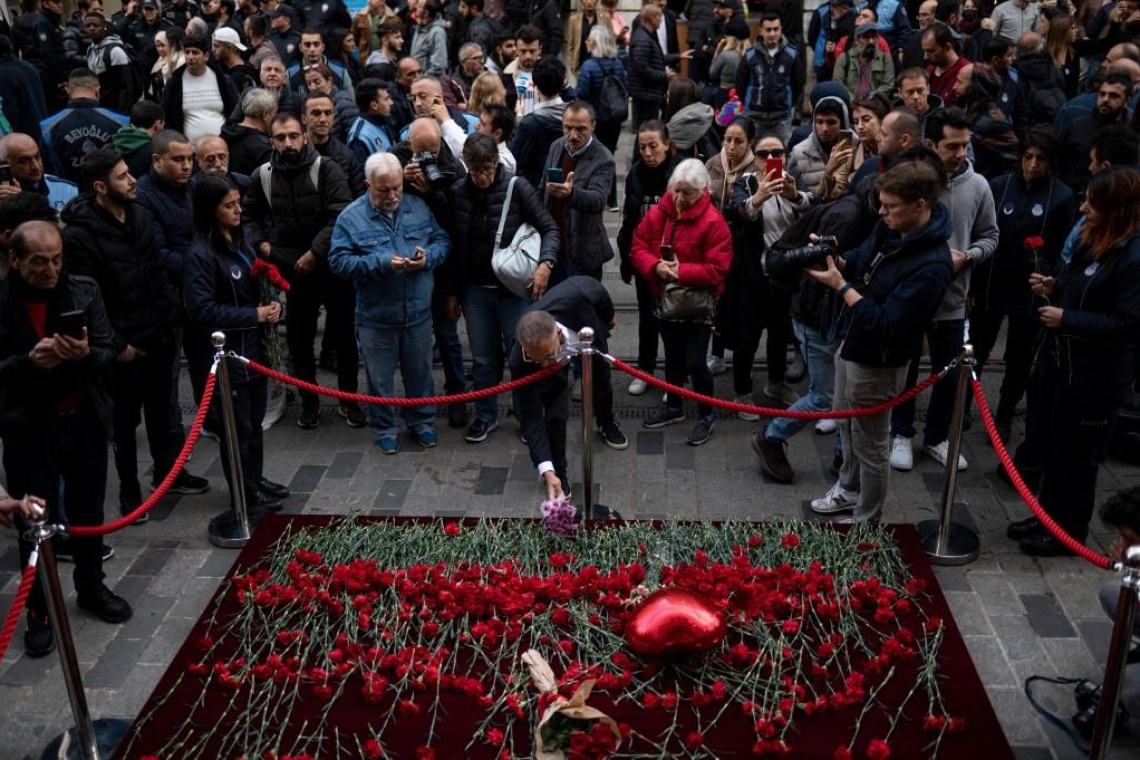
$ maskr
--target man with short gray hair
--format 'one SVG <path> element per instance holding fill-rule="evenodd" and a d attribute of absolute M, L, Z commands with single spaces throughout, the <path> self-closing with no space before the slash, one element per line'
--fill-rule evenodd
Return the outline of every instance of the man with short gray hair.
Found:
<path fill-rule="evenodd" d="M 369 393 L 385 397 L 395 396 L 394 377 L 398 366 L 402 374 L 405 398 L 434 396 L 432 369 L 432 314 L 433 270 L 445 261 L 449 247 L 449 236 L 437 223 L 428 205 L 417 196 L 404 194 L 404 171 L 398 159 L 388 152 L 371 155 L 365 165 L 367 193 L 346 206 L 334 225 L 328 260 L 332 273 L 355 284 L 357 333 Z M 376 437 L 375 446 L 382 454 L 393 455 L 399 452 L 399 428 L 393 407 L 372 405 L 367 407 L 368 426 Z M 434 405 L 403 408 L 402 415 L 411 435 L 419 445 L 427 449 L 437 445 Z"/>
<path fill-rule="evenodd" d="M 269 135 L 270 127 L 278 111 L 278 99 L 275 94 L 264 88 L 254 88 L 247 91 L 242 97 L 241 106 L 244 117 L 238 124 L 226 124 L 221 131 L 221 135 L 226 142 L 230 153 L 230 167 L 232 171 L 248 175 L 252 173 L 253 169 L 269 160 L 272 152 L 272 145 Z"/>

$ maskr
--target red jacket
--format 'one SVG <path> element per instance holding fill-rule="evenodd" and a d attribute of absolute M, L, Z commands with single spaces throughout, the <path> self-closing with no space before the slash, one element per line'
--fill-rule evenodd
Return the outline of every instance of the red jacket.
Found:
<path fill-rule="evenodd" d="M 648 211 L 635 231 L 630 255 L 633 266 L 648 283 L 655 296 L 660 298 L 662 282 L 653 270 L 661 260 L 660 248 L 662 244 L 671 244 L 677 259 L 680 263 L 678 284 L 686 286 L 714 287 L 718 296 L 723 292 L 725 279 L 732 261 L 733 251 L 731 234 L 723 216 L 713 207 L 707 189 L 696 204 L 678 216 L 672 193 L 666 192 L 661 201 Z"/>

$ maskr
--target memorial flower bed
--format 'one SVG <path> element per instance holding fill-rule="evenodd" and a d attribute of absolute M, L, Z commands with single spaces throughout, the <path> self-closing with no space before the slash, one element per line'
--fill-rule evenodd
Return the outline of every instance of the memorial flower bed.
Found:
<path fill-rule="evenodd" d="M 156 692 L 121 757 L 289 760 L 337 758 L 692 758 L 778 756 L 836 758 L 947 757 L 968 748 L 975 705 L 952 695 L 942 670 L 947 626 L 930 608 L 927 581 L 912 574 L 890 529 L 860 525 L 845 533 L 822 526 L 793 523 L 648 524 L 603 525 L 562 537 L 545 529 L 541 521 L 367 522 L 349 518 L 322 528 L 289 531 L 257 564 L 231 577 L 190 643 L 193 654 L 166 691 Z M 715 612 L 720 633 L 705 628 L 701 647 L 677 646 L 700 617 L 685 618 L 687 608 L 702 604 Z M 674 596 L 673 619 L 647 618 L 642 607 L 661 595 Z M 642 644 L 630 647 L 635 626 Z"/>

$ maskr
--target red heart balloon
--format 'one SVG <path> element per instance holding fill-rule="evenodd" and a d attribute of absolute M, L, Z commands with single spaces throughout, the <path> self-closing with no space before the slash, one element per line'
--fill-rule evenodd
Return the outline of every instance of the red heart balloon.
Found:
<path fill-rule="evenodd" d="M 631 649 L 644 658 L 655 660 L 671 659 L 708 651 L 718 645 L 725 637 L 727 628 L 724 614 L 703 597 L 687 589 L 670 587 L 658 590 L 645 599 L 636 609 L 625 627 L 625 637 Z"/>

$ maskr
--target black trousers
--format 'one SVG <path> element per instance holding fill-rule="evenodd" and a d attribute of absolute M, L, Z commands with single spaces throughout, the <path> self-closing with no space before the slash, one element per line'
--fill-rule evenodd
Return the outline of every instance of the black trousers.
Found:
<path fill-rule="evenodd" d="M 996 418 L 1012 418 L 1019 402 L 1026 392 L 1041 328 L 1036 314 L 1027 312 L 1007 313 L 997 310 L 975 309 L 970 315 L 970 335 L 977 363 L 977 370 L 980 375 L 995 346 L 1003 319 L 1008 318 L 1008 331 L 1005 353 L 1006 366 L 1000 390 L 999 400 L 995 413 Z M 967 401 L 972 401 L 972 395 L 967 395 Z"/>
<path fill-rule="evenodd" d="M 1014 460 L 1030 488 L 1040 483 L 1039 500 L 1046 512 L 1074 537 L 1083 542 L 1086 538 L 1093 513 L 1099 463 L 1104 460 L 1111 429 L 1116 417 L 1121 395 L 1113 392 L 1098 392 L 1094 389 L 1073 387 L 1066 384 L 1050 359 L 1039 362 L 1030 379 L 1025 441 L 1018 447 Z"/>
<path fill-rule="evenodd" d="M 316 360 L 315 345 L 320 309 L 323 303 L 326 310 L 325 330 L 333 342 L 337 355 L 338 388 L 343 391 L 355 393 L 358 388 L 359 359 L 355 334 L 355 290 L 352 284 L 334 276 L 325 261 L 319 261 L 312 274 L 303 275 L 290 266 L 281 266 L 281 270 L 291 286 L 287 294 L 286 324 L 288 345 L 294 374 L 297 378 L 316 383 Z M 318 409 L 320 401 L 317 394 L 301 390 L 300 394 L 303 408 L 308 411 Z"/>
<path fill-rule="evenodd" d="M 648 121 L 659 118 L 663 101 L 663 97 L 649 99 L 631 98 L 633 120 L 632 127 L 635 134 L 642 124 Z"/>
<path fill-rule="evenodd" d="M 233 382 L 233 377 L 244 371 L 235 367 L 237 361 L 230 359 L 229 364 L 231 371 L 231 387 L 238 444 L 238 451 L 247 499 L 257 489 L 257 485 L 263 474 L 264 449 L 262 423 L 265 415 L 268 393 L 268 379 L 264 376 L 250 374 L 248 381 L 244 377 L 238 382 Z M 211 429 L 219 431 L 220 453 L 224 474 L 232 496 L 235 487 L 229 462 L 228 444 L 222 421 L 222 400 L 219 386 L 208 413 Z"/>
<path fill-rule="evenodd" d="M 83 405 L 72 412 L 56 415 L 47 423 L 29 424 L 16 435 L 5 436 L 3 459 L 9 494 L 18 499 L 30 494 L 41 497 L 46 501 L 50 520 L 77 526 L 98 526 L 103 524 L 108 454 L 108 443 L 105 428 L 89 405 Z M 95 591 L 103 580 L 101 537 L 85 538 L 72 537 L 69 542 L 75 562 L 73 576 L 76 592 L 81 595 Z M 28 609 L 40 616 L 46 612 L 46 601 L 38 575 L 27 603 Z M 27 563 L 34 545 L 20 538 L 20 572 Z M 16 523 L 21 536 L 28 527 L 26 522 L 17 516 Z"/>
<path fill-rule="evenodd" d="M 684 386 L 687 377 L 692 377 L 692 390 L 707 396 L 714 396 L 714 381 L 706 362 L 712 326 L 703 323 L 660 320 L 660 330 L 665 352 L 666 380 L 673 385 Z M 676 394 L 670 394 L 667 405 L 670 411 L 682 411 L 685 399 Z M 697 407 L 700 417 L 709 418 L 714 413 L 710 404 L 699 402 Z"/>
<path fill-rule="evenodd" d="M 634 274 L 634 281 L 638 311 L 638 343 L 637 364 L 638 368 L 647 373 L 653 373 L 657 367 L 659 336 L 659 323 L 655 311 L 657 301 L 647 282 L 638 274 Z"/>
<path fill-rule="evenodd" d="M 595 136 L 612 154 L 616 155 L 619 140 L 621 133 L 622 123 L 614 121 L 597 121 Z M 613 207 L 618 206 L 617 193 L 616 172 L 615 172 L 607 200 L 607 207 Z M 634 153 L 638 152 L 635 147 Z"/>
<path fill-rule="evenodd" d="M 137 356 L 133 361 L 116 364 L 113 393 L 114 405 L 114 445 L 115 463 L 120 483 L 120 501 L 135 507 L 141 500 L 141 490 L 138 478 L 136 431 L 140 421 L 145 421 L 148 446 L 154 465 L 153 482 L 158 483 L 168 474 L 176 455 L 170 433 L 171 377 L 170 367 L 174 361 L 174 341 Z"/>

